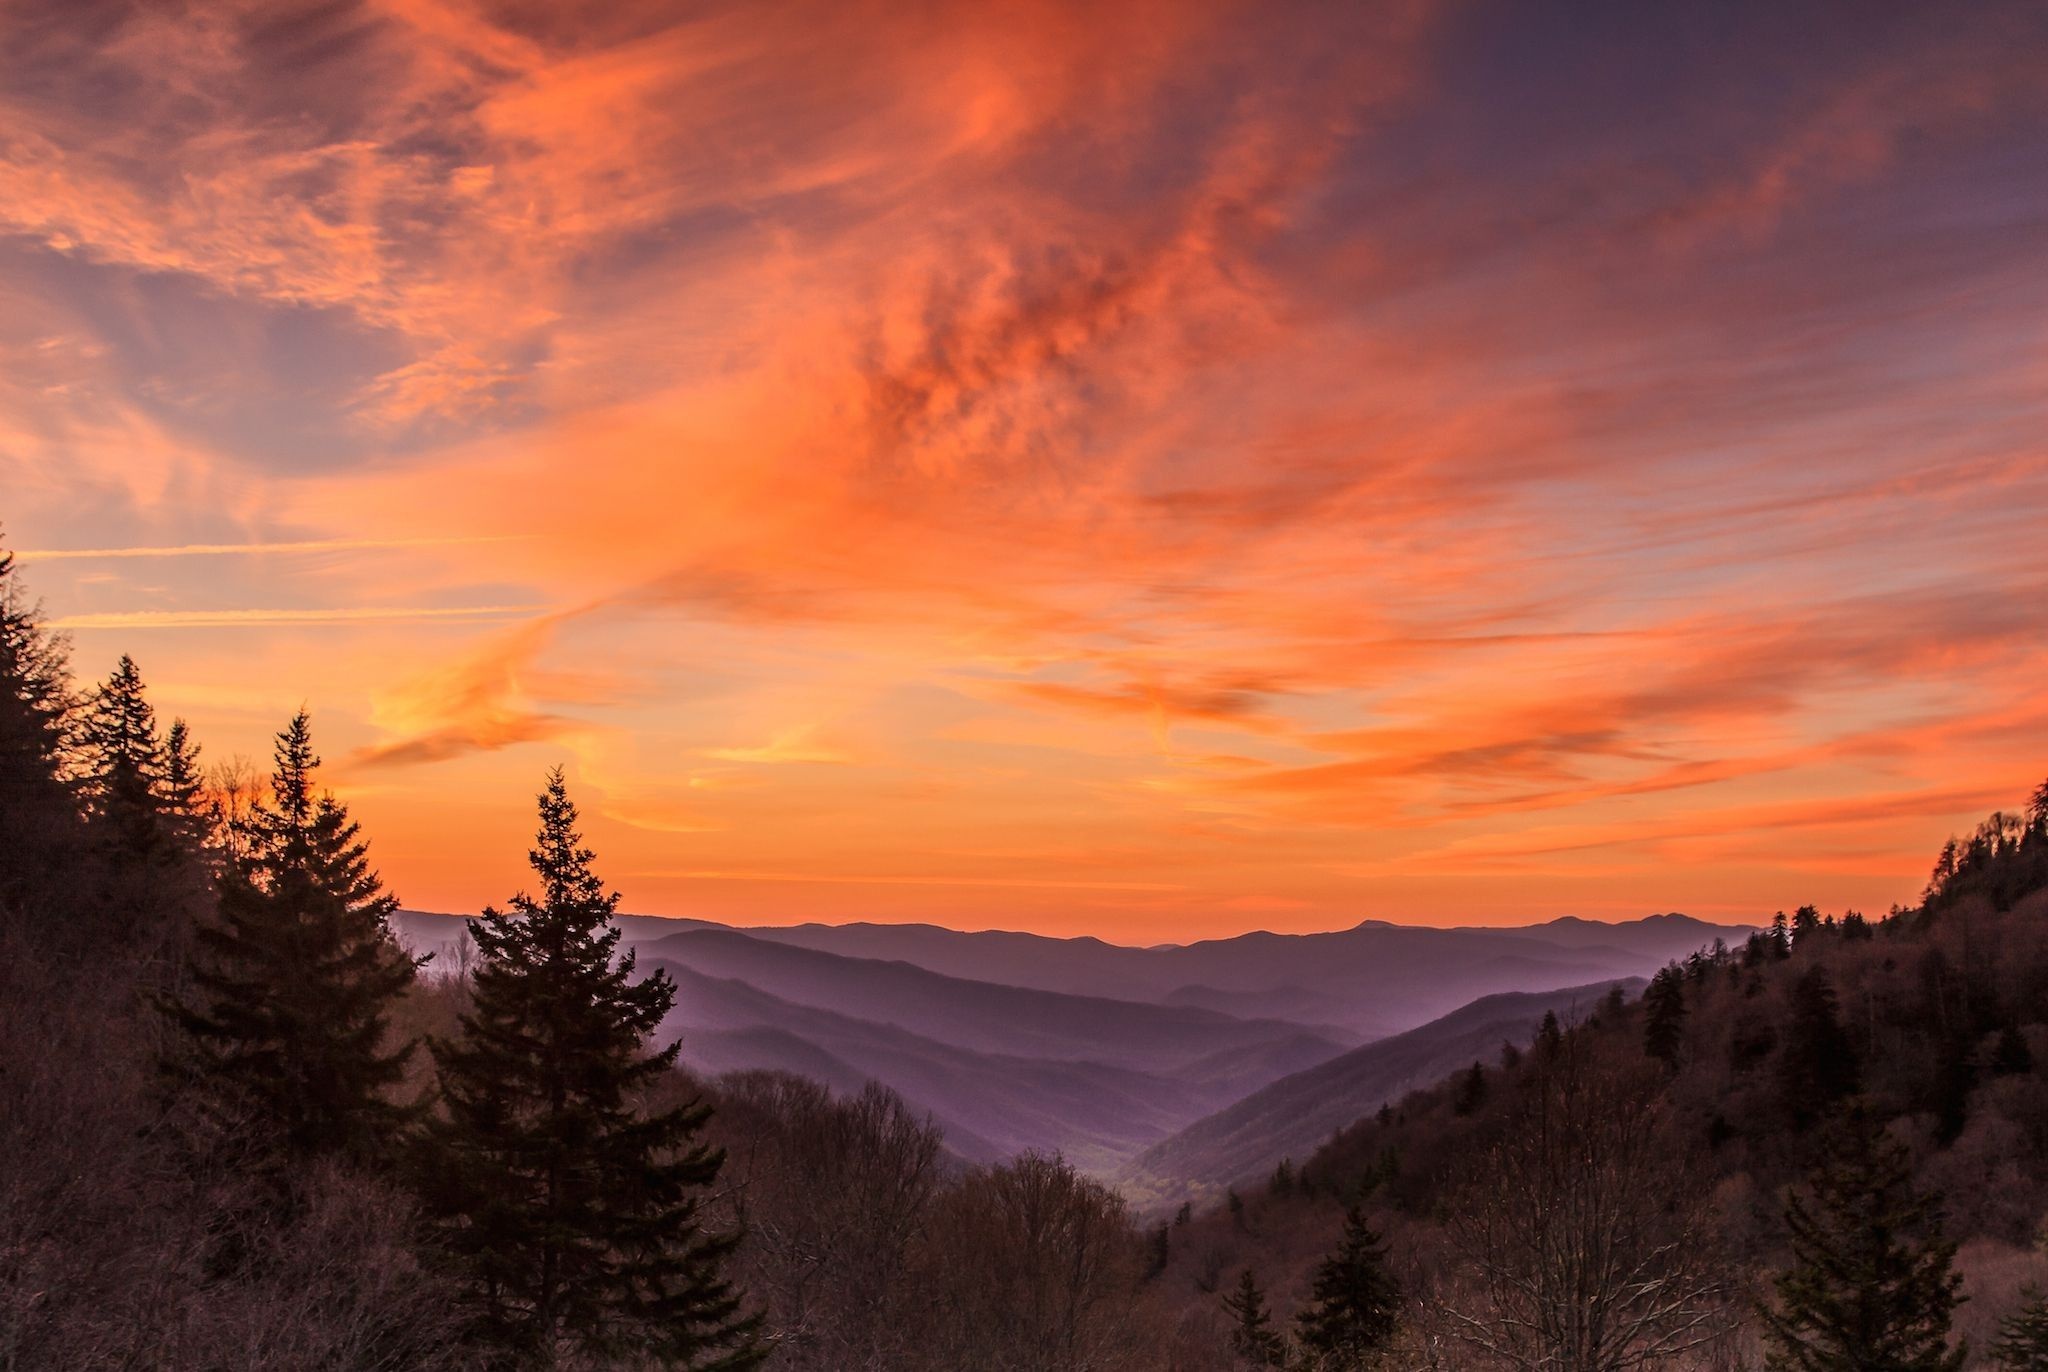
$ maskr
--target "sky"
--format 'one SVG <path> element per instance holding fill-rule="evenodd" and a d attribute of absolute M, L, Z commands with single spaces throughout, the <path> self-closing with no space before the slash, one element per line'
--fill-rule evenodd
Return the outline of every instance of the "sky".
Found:
<path fill-rule="evenodd" d="M 134 655 L 163 714 L 188 718 L 209 759 L 254 758 L 300 705 L 386 880 L 412 908 L 470 911 L 517 890 L 544 773 L 563 764 L 604 875 L 635 911 L 749 922 L 916 920 L 1148 942 L 1388 921 L 1476 925 L 1678 911 L 1745 922 L 1803 902 L 1873 911 L 1916 898 L 1941 839 L 2033 790 L 2048 758 L 2048 9 L 2038 4 L 1356 4 L 341 0 L 319 3 L 0 3 L 0 526 L 84 678 Z"/>

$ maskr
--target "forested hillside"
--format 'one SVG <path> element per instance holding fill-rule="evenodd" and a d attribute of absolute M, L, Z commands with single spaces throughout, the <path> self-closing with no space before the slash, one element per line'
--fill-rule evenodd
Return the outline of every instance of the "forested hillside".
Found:
<path fill-rule="evenodd" d="M 1546 1015 L 1570 1015 L 1601 1000 L 1613 986 L 1632 991 L 1641 983 L 1638 979 L 1544 992 L 1505 993 L 1484 998 L 1417 1029 L 1364 1046 L 1277 1080 L 1160 1141 L 1134 1159 L 1119 1180 L 1133 1201 L 1215 1197 L 1223 1187 L 1291 1159 L 1305 1158 L 1336 1130 L 1357 1119 L 1359 1111 L 1439 1080 L 1477 1055 L 1491 1056 L 1502 1044 L 1526 1045 Z"/>
<path fill-rule="evenodd" d="M 1193 1345 L 1229 1343 L 1243 1331 L 1242 1301 L 1224 1302 L 1248 1272 L 1280 1334 L 1291 1312 L 1306 1309 L 1350 1212 L 1383 1243 L 1373 1269 L 1400 1289 L 1398 1331 L 1375 1343 L 1398 1366 L 1543 1366 L 1860 1367 L 2045 1366 L 2040 1290 L 2048 1273 L 2048 784 L 2024 812 L 1999 814 L 1943 850 L 1921 904 L 1875 920 L 1802 908 L 1740 946 L 1708 949 L 1661 972 L 1640 1001 L 1611 996 L 1578 1020 L 1551 1018 L 1528 1052 L 1509 1046 L 1350 1125 L 1309 1156 L 1235 1192 L 1227 1206 L 1166 1225 L 1162 1292 L 1201 1332 Z M 1843 1320 L 1886 1332 L 1882 1356 L 1817 1332 Z M 1313 1354 L 1290 1337 L 1288 1358 Z"/>

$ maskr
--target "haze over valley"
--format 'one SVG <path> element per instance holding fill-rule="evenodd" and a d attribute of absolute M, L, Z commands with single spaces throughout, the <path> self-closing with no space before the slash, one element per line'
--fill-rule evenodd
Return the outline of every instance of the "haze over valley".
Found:
<path fill-rule="evenodd" d="M 1634 990 L 1663 964 L 1755 932 L 1669 914 L 1614 925 L 1568 918 L 1520 928 L 1440 929 L 1368 922 L 1347 930 L 1302 936 L 1255 933 L 1193 944 L 1132 948 L 1095 939 L 864 924 L 731 928 L 706 921 L 623 915 L 617 920 L 644 973 L 665 968 L 682 989 L 661 1033 L 682 1038 L 684 1063 L 709 1075 L 752 1070 L 785 1071 L 854 1094 L 874 1080 L 941 1125 L 950 1152 L 986 1164 L 1029 1151 L 1052 1153 L 1158 1201 L 1262 1175 L 1284 1156 L 1303 1158 L 1333 1129 L 1508 1043 L 1527 1043 L 1547 1010 L 1583 1018 L 1614 983 Z M 1280 1111 L 1290 1130 L 1183 1164 L 1181 1154 L 1249 1108 L 1266 1118 L 1265 1102 L 1289 1086 L 1315 1095 L 1317 1109 Z M 456 965 L 464 958 L 462 917 L 405 910 L 393 922 L 410 947 Z M 1377 1054 L 1350 1051 L 1385 1040 Z"/>

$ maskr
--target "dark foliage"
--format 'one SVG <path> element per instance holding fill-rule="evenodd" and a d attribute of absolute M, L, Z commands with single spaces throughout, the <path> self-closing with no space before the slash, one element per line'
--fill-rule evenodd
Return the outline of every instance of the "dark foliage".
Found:
<path fill-rule="evenodd" d="M 1685 1008 L 1685 977 L 1677 966 L 1673 965 L 1662 970 L 1653 978 L 1643 997 L 1645 1012 L 1644 1044 L 1646 1053 L 1671 1068 L 1676 1068 L 1683 1039 Z"/>
<path fill-rule="evenodd" d="M 1400 1307 L 1400 1285 L 1391 1273 L 1381 1237 L 1369 1227 L 1359 1208 L 1349 1209 L 1339 1247 L 1318 1266 L 1311 1288 L 1311 1303 L 1296 1316 L 1298 1342 L 1322 1372 L 1351 1372 L 1365 1367 L 1392 1342 Z"/>
<path fill-rule="evenodd" d="M 1805 1187 L 1792 1192 L 1785 1209 L 1794 1262 L 1776 1281 L 1777 1302 L 1762 1311 L 1770 1351 L 1767 1366 L 1792 1372 L 1954 1372 L 1963 1365 L 1967 1352 L 1949 1346 L 1948 1333 L 1961 1279 L 1950 1270 L 1956 1246 L 1941 1238 L 1934 1198 L 1913 1193 L 1909 1157 L 1861 1110 L 1852 1112 L 1830 1135 L 1825 1161 Z"/>
<path fill-rule="evenodd" d="M 1284 1338 L 1274 1326 L 1264 1296 L 1251 1269 L 1247 1268 L 1241 1274 L 1238 1286 L 1223 1298 L 1223 1306 L 1231 1322 L 1230 1347 L 1239 1362 L 1254 1367 L 1280 1367 L 1286 1362 L 1286 1344 Z"/>
<path fill-rule="evenodd" d="M 1792 985 L 1788 1020 L 1783 1036 L 1783 1050 L 1779 1058 L 1780 1086 L 1787 1114 L 1802 1128 L 1827 1114 L 1834 1104 L 1856 1091 L 1859 1074 L 1856 1052 L 1842 1023 L 1836 993 L 1826 967 L 1815 965 L 1804 970 Z"/>
<path fill-rule="evenodd" d="M 396 904 L 370 868 L 358 827 L 333 797 L 315 797 L 309 718 L 301 711 L 277 737 L 271 804 L 256 813 L 246 858 L 225 875 L 215 918 L 199 928 L 191 995 L 171 1006 L 186 1039 L 169 1057 L 172 1074 L 220 1114 L 251 1121 L 291 1159 L 333 1154 L 368 1163 L 390 1160 L 415 1111 L 392 1100 L 414 1044 L 388 1045 L 394 1008 L 413 982 L 416 964 L 399 950 L 386 923 Z"/>
<path fill-rule="evenodd" d="M 675 984 L 662 972 L 636 980 L 633 954 L 617 957 L 616 894 L 605 892 L 576 829 L 577 814 L 558 769 L 540 798 L 541 827 L 530 858 L 541 887 L 470 923 L 480 957 L 459 1039 L 436 1043 L 447 1116 L 433 1131 L 431 1196 L 448 1246 L 468 1274 L 474 1330 L 518 1365 L 552 1367 L 564 1356 L 651 1356 L 669 1367 L 739 1368 L 760 1360 L 753 1326 L 720 1270 L 738 1236 L 703 1231 L 698 1198 L 718 1177 L 724 1155 L 696 1139 L 710 1112 L 697 1101 L 649 1113 L 638 1099 L 672 1068 L 680 1043 L 649 1054 L 644 1043 L 674 1002 Z"/>
<path fill-rule="evenodd" d="M 2048 1299 L 2036 1291 L 2028 1291 L 2024 1305 L 2001 1321 L 1997 1337 L 1990 1350 L 1994 1365 L 2010 1372 L 2048 1372 Z"/>

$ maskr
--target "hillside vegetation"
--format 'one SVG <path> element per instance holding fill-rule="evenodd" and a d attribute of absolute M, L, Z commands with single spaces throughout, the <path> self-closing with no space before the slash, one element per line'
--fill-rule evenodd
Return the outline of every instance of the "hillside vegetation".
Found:
<path fill-rule="evenodd" d="M 1862 1128 L 1898 1154 L 1905 1185 L 1930 1211 L 1902 1229 L 1937 1249 L 1950 1244 L 1963 1302 L 1953 1315 L 1970 1366 L 2044 1366 L 1994 1358 L 2001 1333 L 2048 1275 L 2048 785 L 2023 814 L 1999 814 L 1943 851 L 1921 904 L 1877 920 L 1804 908 L 1737 947 L 1718 947 L 1671 965 L 1638 1001 L 1610 995 L 1576 1021 L 1560 1014 L 1525 1052 L 1511 1046 L 1352 1122 L 1309 1155 L 1232 1195 L 1228 1205 L 1166 1225 L 1161 1299 L 1182 1311 L 1195 1346 L 1229 1343 L 1223 1294 L 1247 1270 L 1277 1313 L 1300 1307 L 1353 1205 L 1382 1239 L 1406 1299 L 1394 1366 L 1526 1366 L 1507 1331 L 1524 1315 L 1513 1295 L 1571 1275 L 1536 1250 L 1586 1242 L 1622 1248 L 1657 1281 L 1682 1277 L 1694 1284 L 1676 1309 L 1698 1315 L 1682 1351 L 1631 1362 L 1627 1342 L 1607 1360 L 1553 1365 L 1757 1367 L 1767 1354 L 1762 1313 L 1781 1305 L 1775 1279 L 1795 1257 L 1786 1197 L 1803 1195 Z M 1531 1152 L 1532 1137 L 1574 1147 L 1574 1156 Z M 1783 1366 L 1864 1366 L 1823 1360 Z M 1666 1269 L 1682 1253 L 1689 1271 Z"/>
<path fill-rule="evenodd" d="M 1171 1201 L 1214 1199 L 1227 1185 L 1264 1173 L 1284 1160 L 1307 1158 L 1323 1141 L 1358 1118 L 1359 1112 L 1440 1080 L 1467 1063 L 1496 1052 L 1502 1044 L 1525 1045 L 1536 1034 L 1546 1014 L 1571 1017 L 1605 997 L 1614 988 L 1639 989 L 1639 978 L 1545 992 L 1505 993 L 1487 997 L 1417 1029 L 1355 1049 L 1285 1077 L 1184 1128 L 1137 1155 L 1118 1180 L 1132 1200 Z"/>

